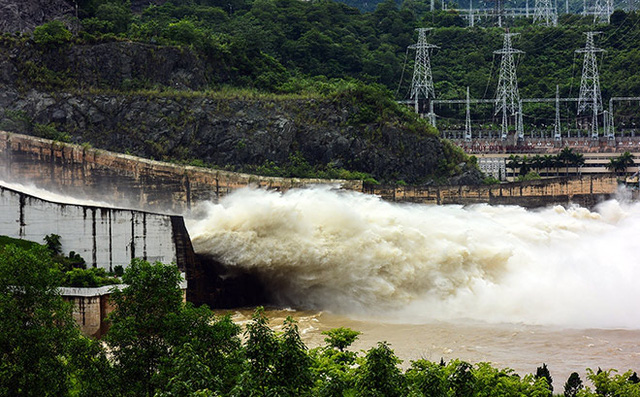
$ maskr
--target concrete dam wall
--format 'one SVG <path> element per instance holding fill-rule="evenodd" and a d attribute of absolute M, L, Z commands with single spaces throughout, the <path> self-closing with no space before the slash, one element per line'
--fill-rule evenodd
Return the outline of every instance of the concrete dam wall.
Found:
<path fill-rule="evenodd" d="M 378 195 L 384 199 L 390 201 L 445 205 L 452 204 L 467 205 L 471 204 L 486 203 L 494 205 L 517 205 L 530 208 L 543 207 L 549 205 L 574 203 L 587 207 L 591 207 L 604 200 L 611 198 L 618 191 L 618 182 L 616 176 L 608 175 L 595 175 L 564 177 L 492 185 L 468 186 L 370 186 L 364 188 L 364 192 Z M 634 199 L 639 195 L 634 191 Z"/>
<path fill-rule="evenodd" d="M 62 251 L 66 254 L 73 250 L 84 258 L 88 266 L 103 268 L 111 272 L 116 265 L 127 267 L 133 258 L 139 257 L 151 262 L 176 263 L 184 272 L 187 267 L 184 255 L 179 255 L 180 251 L 179 247 L 190 243 L 186 230 L 181 234 L 178 230 L 185 227 L 181 217 L 131 210 L 52 202 L 0 185 L 0 234 L 41 243 L 46 235 L 57 234 L 61 236 Z"/>
<path fill-rule="evenodd" d="M 378 195 L 385 200 L 431 204 L 468 204 L 483 203 L 537 207 L 553 204 L 575 203 L 587 206 L 592 206 L 616 193 L 618 186 L 616 176 L 609 174 L 567 177 L 485 186 L 363 186 L 362 181 L 326 180 L 266 177 L 161 162 L 85 147 L 0 131 L 0 180 L 21 182 L 29 181 L 44 189 L 64 192 L 71 196 L 93 198 L 97 197 L 122 207 L 148 210 L 167 213 L 183 213 L 199 202 L 216 201 L 236 189 L 248 186 L 253 186 L 280 191 L 317 184 L 336 183 L 347 189 Z"/>
<path fill-rule="evenodd" d="M 313 184 L 337 183 L 348 189 L 362 190 L 362 181 L 334 181 L 306 179 L 266 177 L 160 162 L 102 150 L 0 131 L 0 180 L 22 183 L 31 182 L 44 189 L 63 192 L 74 197 L 99 198 L 122 207 L 149 210 L 156 212 L 181 213 L 191 208 L 194 203 L 205 201 L 214 201 L 236 189 L 251 185 L 281 191 Z"/>

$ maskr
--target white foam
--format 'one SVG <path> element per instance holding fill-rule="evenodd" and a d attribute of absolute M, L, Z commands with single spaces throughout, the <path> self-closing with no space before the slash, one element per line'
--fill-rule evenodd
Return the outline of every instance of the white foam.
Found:
<path fill-rule="evenodd" d="M 493 322 L 516 322 L 586 327 L 639 327 L 640 277 L 640 205 L 608 201 L 593 211 L 578 207 L 566 209 L 560 206 L 533 211 L 514 206 L 440 206 L 391 204 L 373 196 L 336 190 L 327 187 L 289 191 L 283 194 L 261 190 L 244 189 L 225 198 L 217 205 L 205 205 L 206 216 L 202 219 L 189 221 L 188 226 L 196 251 L 212 253 L 228 265 L 250 270 L 262 277 L 281 305 L 328 310 L 344 314 L 373 314 L 407 322 L 423 322 L 464 318 Z"/>

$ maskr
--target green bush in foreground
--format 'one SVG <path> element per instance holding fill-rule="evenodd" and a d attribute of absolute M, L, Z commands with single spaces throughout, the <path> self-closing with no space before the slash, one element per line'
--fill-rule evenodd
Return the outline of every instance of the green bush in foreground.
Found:
<path fill-rule="evenodd" d="M 58 292 L 59 270 L 45 247 L 22 248 L 9 244 L 0 249 L 0 395 L 23 396 L 294 396 L 396 396 L 421 397 L 550 396 L 553 389 L 546 364 L 539 368 L 536 374 L 521 377 L 509 369 L 497 369 L 486 363 L 472 364 L 458 360 L 436 363 L 425 360 L 413 361 L 405 372 L 399 368 L 400 361 L 388 343 L 381 342 L 364 353 L 348 350 L 360 333 L 345 327 L 325 332 L 325 346 L 309 350 L 302 341 L 295 320 L 287 318 L 280 333 L 272 329 L 262 309 L 258 309 L 244 331 L 227 316 L 218 316 L 205 306 L 196 308 L 182 301 L 179 272 L 175 266 L 136 260 L 124 271 L 123 280 L 127 286 L 113 295 L 115 310 L 110 317 L 112 326 L 102 343 L 81 336 L 71 317 L 70 307 L 63 302 Z M 635 373 L 618 374 L 613 370 L 596 372 L 589 370 L 587 377 L 594 388 L 583 387 L 578 375 L 573 373 L 563 388 L 566 397 L 640 397 L 640 380 Z"/>

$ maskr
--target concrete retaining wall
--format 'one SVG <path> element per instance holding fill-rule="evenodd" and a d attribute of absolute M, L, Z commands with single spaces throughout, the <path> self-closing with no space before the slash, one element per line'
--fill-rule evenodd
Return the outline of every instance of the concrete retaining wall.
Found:
<path fill-rule="evenodd" d="M 84 258 L 88 266 L 101 267 L 111 272 L 116 265 L 127 267 L 132 258 L 139 257 L 151 262 L 176 263 L 184 269 L 185 265 L 178 256 L 178 246 L 182 243 L 174 238 L 172 216 L 131 210 L 57 203 L 41 199 L 0 185 L 0 234 L 42 243 L 45 236 L 51 234 L 60 234 L 63 253 L 74 251 Z"/>
<path fill-rule="evenodd" d="M 44 189 L 56 191 L 62 190 L 75 197 L 101 198 L 128 208 L 151 209 L 155 212 L 183 213 L 195 203 L 205 201 L 214 201 L 236 189 L 252 185 L 280 191 L 321 183 L 340 183 L 344 188 L 379 195 L 387 200 L 439 204 L 470 204 L 474 203 L 515 204 L 530 207 L 544 206 L 549 204 L 575 202 L 589 206 L 614 194 L 617 189 L 617 179 L 609 174 L 605 175 L 559 178 L 489 186 L 394 187 L 376 186 L 363 187 L 361 181 L 332 181 L 308 179 L 262 177 L 257 176 L 160 162 L 89 148 L 0 131 L 0 179 L 19 182 L 31 181 Z"/>
<path fill-rule="evenodd" d="M 380 186 L 369 186 L 364 189 L 365 192 L 378 195 L 385 199 L 390 201 L 435 204 L 465 204 L 487 203 L 497 205 L 518 205 L 531 208 L 544 206 L 552 204 L 562 204 L 575 203 L 589 207 L 612 196 L 617 192 L 618 186 L 617 178 L 610 175 L 591 175 L 578 177 L 559 178 L 483 186 L 436 186 L 428 187 L 400 186 L 396 187 Z"/>
<path fill-rule="evenodd" d="M 154 161 L 101 150 L 0 131 L 0 180 L 23 183 L 29 181 L 44 189 L 64 192 L 73 197 L 99 198 L 117 204 L 121 207 L 150 210 L 157 212 L 182 213 L 195 203 L 205 201 L 214 201 L 236 189 L 251 185 L 280 191 L 312 184 L 337 183 L 354 190 L 362 190 L 362 181 L 326 180 L 264 177 Z"/>

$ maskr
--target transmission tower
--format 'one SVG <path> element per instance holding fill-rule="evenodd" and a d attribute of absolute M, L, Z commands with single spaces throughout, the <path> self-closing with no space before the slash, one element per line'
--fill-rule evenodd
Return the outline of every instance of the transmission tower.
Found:
<path fill-rule="evenodd" d="M 435 98 L 429 53 L 429 49 L 438 48 L 438 46 L 427 43 L 426 38 L 426 33 L 431 28 L 417 28 L 418 34 L 418 42 L 408 48 L 416 50 L 414 69 L 412 81 L 410 97 L 414 102 L 416 112 L 419 112 L 419 100 L 422 96 L 426 101 L 430 98 Z"/>
<path fill-rule="evenodd" d="M 464 137 L 466 141 L 470 141 L 472 137 L 471 125 L 470 108 L 470 99 L 469 88 L 467 85 L 466 100 L 466 110 L 465 131 L 465 137 Z"/>
<path fill-rule="evenodd" d="M 506 138 L 507 125 L 508 121 L 508 115 L 515 115 L 520 99 L 517 84 L 516 68 L 513 55 L 524 52 L 512 48 L 511 38 L 518 33 L 504 33 L 504 40 L 503 49 L 495 51 L 493 53 L 502 55 L 498 84 L 496 95 L 495 110 L 495 114 L 501 111 L 503 112 L 503 124 L 502 129 L 503 139 Z"/>
<path fill-rule="evenodd" d="M 594 23 L 610 23 L 610 16 L 613 10 L 612 0 L 595 0 L 594 11 L 593 16 L 594 14 Z"/>
<path fill-rule="evenodd" d="M 579 53 L 584 53 L 583 71 L 581 81 L 580 92 L 578 100 L 578 109 L 577 114 L 579 115 L 589 108 L 592 110 L 592 138 L 597 138 L 598 132 L 597 116 L 599 111 L 602 110 L 602 101 L 597 62 L 596 53 L 605 51 L 594 46 L 594 35 L 602 32 L 586 32 L 587 40 L 585 48 L 575 51 Z"/>
<path fill-rule="evenodd" d="M 534 23 L 538 23 L 545 26 L 557 26 L 557 18 L 556 9 L 552 7 L 552 3 L 551 0 L 535 0 L 535 4 L 534 15 L 533 19 Z"/>

